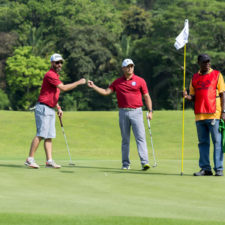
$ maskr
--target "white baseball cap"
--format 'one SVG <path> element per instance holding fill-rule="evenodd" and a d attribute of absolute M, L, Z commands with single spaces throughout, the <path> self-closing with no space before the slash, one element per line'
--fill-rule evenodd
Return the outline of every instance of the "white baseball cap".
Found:
<path fill-rule="evenodd" d="M 127 67 L 127 66 L 132 64 L 133 65 L 134 65 L 133 61 L 130 59 L 124 59 L 122 63 L 122 67 Z"/>
<path fill-rule="evenodd" d="M 52 55 L 50 59 L 51 63 L 52 62 L 54 61 L 54 62 L 62 60 L 64 60 L 60 54 L 55 53 L 55 54 Z"/>

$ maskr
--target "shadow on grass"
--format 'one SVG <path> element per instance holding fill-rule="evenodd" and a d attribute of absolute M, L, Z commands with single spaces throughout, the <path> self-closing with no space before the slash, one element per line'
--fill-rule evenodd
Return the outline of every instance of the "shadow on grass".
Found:
<path fill-rule="evenodd" d="M 72 166 L 74 167 L 67 165 L 69 166 L 64 166 L 62 167 L 71 168 L 79 168 L 83 169 L 81 168 L 88 169 L 107 169 L 112 170 L 110 169 L 114 170 L 118 169 L 119 170 L 118 168 L 102 167 L 90 166 Z"/>
<path fill-rule="evenodd" d="M 75 168 L 86 169 L 93 169 L 104 170 L 101 172 L 108 173 L 121 174 L 125 173 L 130 174 L 140 174 L 153 175 L 176 176 L 180 176 L 182 175 L 181 174 L 175 173 L 156 172 L 155 173 L 153 168 L 153 170 L 151 169 L 147 171 L 137 170 L 132 170 L 134 169 L 128 170 L 122 170 L 118 168 L 101 167 L 89 166 L 75 166 Z M 181 176 L 187 176 L 192 176 L 192 174 L 184 174 Z M 71 167 L 69 166 L 62 166 L 65 167 Z"/>
<path fill-rule="evenodd" d="M 19 165 L 11 164 L 0 164 L 0 167 L 4 167 L 15 168 L 27 168 L 23 165 Z"/>
<path fill-rule="evenodd" d="M 67 168 L 76 169 L 76 168 L 83 169 L 94 169 L 103 170 L 101 171 L 105 173 L 120 174 L 124 174 L 122 173 L 131 174 L 140 174 L 153 175 L 172 176 L 180 176 L 182 175 L 177 173 L 155 172 L 153 168 L 147 171 L 137 170 L 130 169 L 132 170 L 122 170 L 119 168 L 100 167 L 90 166 L 75 166 L 65 165 L 67 166 L 62 166 L 62 169 L 59 170 L 59 172 L 64 173 L 74 173 L 74 171 L 72 170 L 63 170 L 63 168 Z M 34 168 L 29 168 L 23 165 L 7 164 L 0 164 L 0 167 L 14 168 L 19 169 L 17 168 L 26 169 L 32 169 Z M 192 174 L 184 174 L 181 176 L 192 176 Z M 44 164 L 43 166 L 42 164 L 40 168 L 45 168 Z"/>
<path fill-rule="evenodd" d="M 123 174 L 121 173 L 132 174 L 140 174 L 144 175 L 143 174 L 149 175 L 153 176 L 151 175 L 156 175 L 171 176 L 181 176 L 181 175 L 177 173 L 172 173 L 156 172 L 152 172 L 151 170 L 147 172 L 147 171 L 131 170 L 127 171 L 105 171 L 103 172 L 113 173 L 118 174 L 119 173 Z M 189 174 L 188 174 L 183 174 L 182 176 L 193 176 Z"/>

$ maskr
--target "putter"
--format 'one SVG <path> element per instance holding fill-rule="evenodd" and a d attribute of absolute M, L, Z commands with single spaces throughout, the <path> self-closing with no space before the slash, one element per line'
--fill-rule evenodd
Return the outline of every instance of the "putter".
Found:
<path fill-rule="evenodd" d="M 66 135 L 65 134 L 63 125 L 62 120 L 63 119 L 59 116 L 58 115 L 60 122 L 60 123 L 64 137 L 66 144 L 69 156 L 70 160 L 69 165 L 71 166 L 75 166 L 75 165 L 72 161 L 70 152 L 69 147 L 67 141 Z"/>
<path fill-rule="evenodd" d="M 150 135 L 152 148 L 153 154 L 154 164 L 151 166 L 156 167 L 157 165 L 155 154 L 153 143 L 152 135 L 151 130 L 150 120 L 148 118 L 148 111 L 146 115 L 147 120 L 149 133 Z"/>

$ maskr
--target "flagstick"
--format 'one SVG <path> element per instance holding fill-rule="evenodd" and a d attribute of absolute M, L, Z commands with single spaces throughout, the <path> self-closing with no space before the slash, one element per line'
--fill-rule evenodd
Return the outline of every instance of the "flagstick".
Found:
<path fill-rule="evenodd" d="M 185 103 L 185 99 L 183 96 L 183 115 L 182 130 L 182 152 L 181 167 L 181 177 L 183 174 L 183 164 L 184 148 L 184 115 Z M 183 91 L 185 91 L 185 80 L 186 64 L 186 45 L 185 43 L 184 50 L 184 71 L 183 86 Z"/>

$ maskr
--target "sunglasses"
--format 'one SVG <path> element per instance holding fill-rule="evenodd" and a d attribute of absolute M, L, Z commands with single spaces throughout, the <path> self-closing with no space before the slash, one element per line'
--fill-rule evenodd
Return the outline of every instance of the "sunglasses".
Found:
<path fill-rule="evenodd" d="M 54 63 L 58 65 L 59 64 L 63 64 L 63 61 L 57 61 Z"/>
<path fill-rule="evenodd" d="M 125 67 L 127 68 L 133 68 L 135 66 L 131 64 L 127 66 Z"/>

